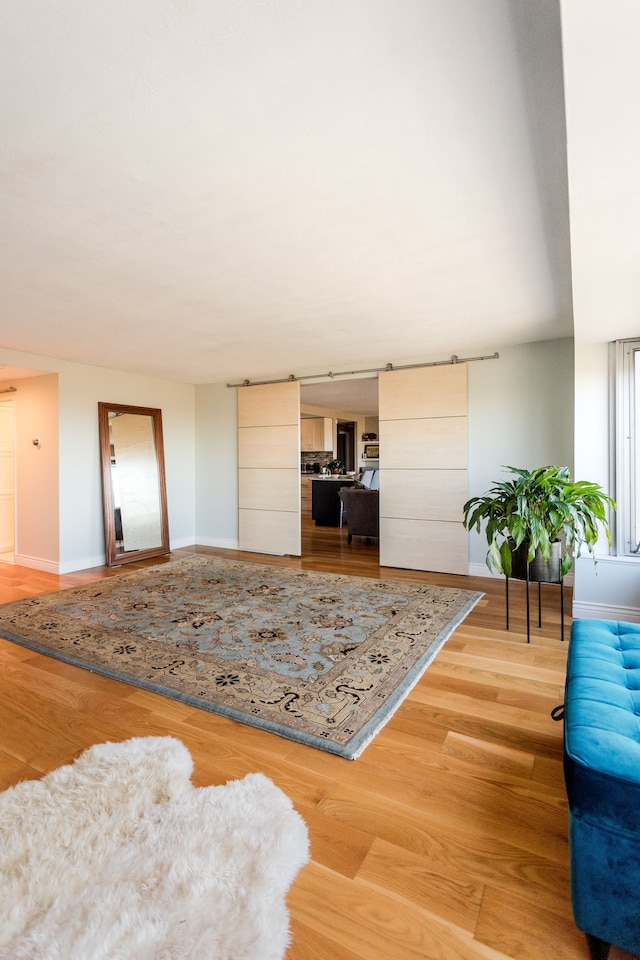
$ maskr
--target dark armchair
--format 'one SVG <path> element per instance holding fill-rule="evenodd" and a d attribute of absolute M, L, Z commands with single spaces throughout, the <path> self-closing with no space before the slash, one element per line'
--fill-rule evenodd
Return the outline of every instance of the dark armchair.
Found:
<path fill-rule="evenodd" d="M 351 544 L 353 535 L 376 539 L 379 538 L 379 492 L 375 490 L 351 487 L 340 488 L 339 495 L 340 499 L 343 504 L 348 528 L 348 543 Z"/>

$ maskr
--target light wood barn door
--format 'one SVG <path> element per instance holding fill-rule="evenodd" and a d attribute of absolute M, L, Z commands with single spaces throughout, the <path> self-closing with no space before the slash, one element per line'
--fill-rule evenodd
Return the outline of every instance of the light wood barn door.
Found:
<path fill-rule="evenodd" d="M 467 365 L 463 363 L 379 373 L 380 489 L 380 565 L 461 574 L 468 574 L 468 538 L 462 523 L 462 508 L 467 496 L 468 441 L 467 422 Z"/>
<path fill-rule="evenodd" d="M 300 485 L 300 387 L 297 381 L 279 384 L 238 387 L 238 444 L 239 546 L 241 550 L 282 555 L 287 554 L 300 556 L 301 552 Z"/>

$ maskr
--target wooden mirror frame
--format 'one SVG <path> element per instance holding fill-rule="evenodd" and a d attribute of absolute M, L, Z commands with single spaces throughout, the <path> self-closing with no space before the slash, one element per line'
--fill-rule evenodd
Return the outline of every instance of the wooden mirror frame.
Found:
<path fill-rule="evenodd" d="M 108 566 L 118 566 L 125 563 L 170 553 L 162 423 L 162 413 L 160 409 L 110 403 L 98 402 L 99 435 L 101 462 L 106 562 Z M 112 455 L 111 420 L 113 415 L 131 414 L 150 417 L 152 425 L 158 488 L 159 528 L 159 543 L 142 549 L 125 549 L 122 545 L 122 539 L 117 539 L 116 528 L 116 500 L 114 488 L 112 469 L 113 460 Z"/>

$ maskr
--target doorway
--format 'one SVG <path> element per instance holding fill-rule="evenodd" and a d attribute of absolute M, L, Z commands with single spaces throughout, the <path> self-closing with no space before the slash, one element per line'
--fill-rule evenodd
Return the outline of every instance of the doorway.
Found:
<path fill-rule="evenodd" d="M 356 444 L 355 440 L 356 434 L 356 423 L 352 421 L 337 420 L 337 436 L 336 440 L 337 448 L 336 454 L 338 459 L 343 463 L 346 472 L 352 472 L 356 470 Z"/>
<path fill-rule="evenodd" d="M 378 375 L 366 377 L 352 377 L 339 380 L 333 379 L 302 383 L 300 387 L 300 401 L 306 415 L 330 417 L 335 423 L 331 456 L 343 462 L 346 472 L 356 474 L 366 465 L 362 458 L 363 442 L 362 437 L 370 431 L 378 432 Z M 315 522 L 312 515 L 312 487 L 323 482 L 304 475 L 301 482 L 302 528 L 302 555 L 304 560 L 322 559 L 330 565 L 332 557 L 346 557 L 357 563 L 372 563 L 377 570 L 380 543 L 354 537 L 352 543 L 348 544 L 348 525 L 343 522 L 342 526 L 326 526 Z M 337 491 L 341 482 L 334 483 Z"/>
<path fill-rule="evenodd" d="M 0 404 L 0 562 L 13 564 L 15 557 L 15 431 L 14 404 L 13 400 L 2 400 Z"/>

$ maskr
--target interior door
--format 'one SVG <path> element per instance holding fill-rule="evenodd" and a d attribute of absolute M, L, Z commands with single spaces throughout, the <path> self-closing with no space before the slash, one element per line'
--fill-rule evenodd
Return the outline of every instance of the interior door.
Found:
<path fill-rule="evenodd" d="M 379 376 L 380 473 L 380 565 L 461 574 L 468 574 L 468 537 L 462 523 L 462 507 L 467 497 L 468 450 L 467 407 L 467 364 L 456 364 L 383 372 Z"/>
<path fill-rule="evenodd" d="M 299 556 L 301 551 L 300 484 L 300 386 L 297 380 L 280 384 L 258 385 L 238 388 L 238 444 L 239 546 L 241 550 L 282 555 L 287 554 Z"/>

